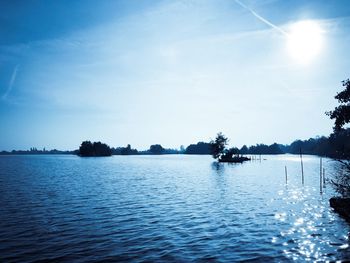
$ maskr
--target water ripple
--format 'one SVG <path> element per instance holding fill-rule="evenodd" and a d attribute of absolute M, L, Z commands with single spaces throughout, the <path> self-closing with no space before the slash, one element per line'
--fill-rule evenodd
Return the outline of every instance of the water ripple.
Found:
<path fill-rule="evenodd" d="M 269 156 L 265 162 L 251 162 L 241 165 L 213 164 L 209 156 L 116 156 L 109 158 L 81 158 L 74 156 L 0 156 L 0 262 L 38 262 L 42 261 L 79 262 L 154 262 L 219 262 L 252 261 L 260 262 L 350 260 L 349 237 L 349 225 L 329 208 L 328 199 L 333 194 L 329 186 L 321 196 L 318 187 L 318 160 L 310 155 L 305 164 L 305 185 L 301 187 L 299 166 L 294 157 Z M 284 181 L 284 165 L 288 165 L 289 177 L 288 186 Z M 324 166 L 327 170 L 333 168 L 329 162 Z"/>

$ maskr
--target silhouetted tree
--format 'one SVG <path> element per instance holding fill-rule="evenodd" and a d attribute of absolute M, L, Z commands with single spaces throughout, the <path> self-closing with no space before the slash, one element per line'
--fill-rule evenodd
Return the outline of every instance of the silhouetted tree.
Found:
<path fill-rule="evenodd" d="M 335 123 L 333 128 L 335 133 L 342 129 L 344 125 L 350 122 L 350 80 L 348 79 L 343 81 L 342 82 L 342 86 L 346 88 L 345 89 L 337 94 L 335 97 L 338 101 L 340 105 L 336 107 L 333 111 L 332 111 L 325 113 L 330 116 L 331 119 L 335 119 Z"/>
<path fill-rule="evenodd" d="M 106 144 L 99 142 L 90 143 L 92 142 L 90 141 L 84 141 L 79 148 L 79 155 L 83 157 L 100 156 L 111 156 L 112 152 L 109 146 Z"/>
<path fill-rule="evenodd" d="M 129 144 L 128 143 L 127 147 L 121 149 L 121 155 L 129 155 L 131 151 L 131 145 Z"/>
<path fill-rule="evenodd" d="M 154 144 L 156 145 L 151 145 L 149 151 L 150 153 L 155 154 L 163 154 L 164 152 L 164 148 L 159 144 Z"/>
<path fill-rule="evenodd" d="M 280 147 L 277 143 L 275 143 L 273 144 L 268 147 L 268 154 L 283 154 L 283 152 Z"/>
<path fill-rule="evenodd" d="M 94 151 L 93 148 L 93 143 L 92 145 L 91 141 L 84 141 L 79 148 L 79 155 L 82 156 L 93 156 Z"/>
<path fill-rule="evenodd" d="M 280 154 L 284 153 L 281 148 L 283 147 L 279 144 L 275 143 L 271 145 L 260 144 L 254 145 L 256 146 L 251 146 L 248 151 L 249 154 Z"/>
<path fill-rule="evenodd" d="M 224 136 L 221 132 L 219 132 L 216 137 L 214 141 L 213 140 L 210 142 L 211 146 L 211 152 L 214 159 L 218 159 L 224 154 L 226 146 L 228 142 L 228 138 Z"/>
<path fill-rule="evenodd" d="M 134 155 L 138 154 L 138 151 L 136 149 L 132 149 L 130 144 L 128 144 L 127 147 L 121 148 L 120 149 L 120 154 L 123 155 Z"/>
<path fill-rule="evenodd" d="M 111 156 L 112 154 L 110 147 L 106 144 L 99 142 L 94 142 L 93 145 L 95 156 Z"/>
<path fill-rule="evenodd" d="M 325 113 L 330 116 L 330 118 L 335 120 L 334 127 L 333 126 L 334 133 L 329 138 L 331 149 L 336 151 L 336 156 L 344 160 L 338 160 L 341 166 L 341 171 L 337 173 L 331 182 L 334 189 L 343 197 L 350 198 L 350 159 L 349 161 L 350 153 L 350 143 L 349 136 L 350 134 L 349 129 L 345 130 L 344 131 L 343 127 L 350 122 L 350 80 L 348 79 L 341 82 L 345 89 L 337 94 L 335 97 L 338 101 L 340 105 L 338 106 L 332 111 Z M 330 202 L 332 207 L 339 211 L 342 209 L 335 204 L 339 201 L 336 201 L 333 197 Z M 346 202 L 348 207 L 350 207 L 349 198 Z M 346 208 L 347 214 L 349 216 L 349 208 Z"/>
<path fill-rule="evenodd" d="M 336 133 L 331 134 L 329 138 L 329 143 L 330 149 L 326 149 L 331 153 L 329 156 L 337 158 L 346 159 L 350 159 L 350 128 L 346 129 L 343 129 L 340 131 Z"/>
<path fill-rule="evenodd" d="M 203 142 L 199 142 L 196 144 L 191 144 L 186 148 L 185 153 L 186 154 L 211 154 L 211 145 L 212 144 Z"/>
<path fill-rule="evenodd" d="M 241 153 L 239 154 L 248 154 L 249 149 L 248 148 L 246 145 L 243 145 L 239 152 Z"/>

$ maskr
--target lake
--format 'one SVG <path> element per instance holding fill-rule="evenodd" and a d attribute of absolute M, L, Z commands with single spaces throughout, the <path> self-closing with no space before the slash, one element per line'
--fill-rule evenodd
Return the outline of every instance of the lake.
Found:
<path fill-rule="evenodd" d="M 327 183 L 321 195 L 319 184 L 319 157 L 304 156 L 305 184 L 301 184 L 300 157 L 293 155 L 262 156 L 262 160 L 253 161 L 242 164 L 218 164 L 209 156 L 172 155 L 156 156 L 118 156 L 98 158 L 84 158 L 68 155 L 28 155 L 24 156 L 0 156 L 0 262 L 28 262 L 46 260 L 65 262 L 118 262 L 122 261 L 147 262 L 193 262 L 274 261 L 350 260 L 349 236 L 350 226 L 329 207 L 329 198 L 335 194 Z M 328 159 L 322 159 L 328 178 L 336 171 L 336 164 Z M 285 183 L 284 166 L 288 167 L 288 184 Z"/>

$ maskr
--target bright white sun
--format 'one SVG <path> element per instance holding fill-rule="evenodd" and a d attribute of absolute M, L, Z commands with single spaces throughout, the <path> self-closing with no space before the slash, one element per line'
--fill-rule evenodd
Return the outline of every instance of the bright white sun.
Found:
<path fill-rule="evenodd" d="M 308 63 L 314 59 L 321 51 L 323 43 L 323 33 L 322 29 L 318 23 L 313 21 L 306 20 L 295 23 L 291 25 L 287 33 L 288 42 L 287 47 L 290 55 L 298 62 L 304 64 Z"/>

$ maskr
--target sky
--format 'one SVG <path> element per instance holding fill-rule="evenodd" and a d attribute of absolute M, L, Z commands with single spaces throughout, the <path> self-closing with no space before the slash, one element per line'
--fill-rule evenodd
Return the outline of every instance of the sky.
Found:
<path fill-rule="evenodd" d="M 146 149 L 157 142 L 167 148 L 177 148 L 201 141 L 208 141 L 221 131 L 230 139 L 230 144 L 236 146 L 276 142 L 286 144 L 295 140 L 331 134 L 333 122 L 324 114 L 338 105 L 334 97 L 342 89 L 341 81 L 350 77 L 350 61 L 348 57 L 350 38 L 350 2 L 345 0 L 320 1 L 310 0 L 196 0 L 178 1 L 156 0 L 152 1 L 120 0 L 11 0 L 0 0 L 0 150 L 27 149 L 31 147 L 67 150 L 77 149 L 83 140 L 102 141 L 114 147 L 130 144 L 133 148 Z M 311 32 L 303 32 L 311 22 Z"/>

